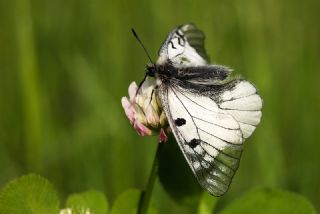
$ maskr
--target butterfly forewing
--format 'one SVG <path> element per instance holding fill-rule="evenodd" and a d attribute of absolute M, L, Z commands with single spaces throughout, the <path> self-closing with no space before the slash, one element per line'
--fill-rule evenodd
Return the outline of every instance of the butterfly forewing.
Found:
<path fill-rule="evenodd" d="M 204 33 L 192 24 L 187 24 L 178 27 L 171 32 L 163 44 L 159 51 L 159 58 L 156 64 L 160 64 L 169 60 L 173 65 L 178 66 L 189 65 L 187 66 L 195 65 L 193 66 L 200 65 L 205 65 L 208 63 L 209 59 L 204 48 L 204 40 L 205 38 Z"/>
<path fill-rule="evenodd" d="M 166 113 L 170 126 L 179 145 L 187 161 L 202 187 L 214 195 L 219 196 L 225 194 L 238 167 L 243 147 L 244 139 L 251 135 L 255 127 L 260 120 L 262 103 L 261 99 L 257 99 L 256 89 L 248 82 L 243 80 L 236 80 L 226 84 L 230 84 L 229 90 L 218 93 L 213 93 L 211 97 L 207 92 L 204 96 L 200 93 L 192 93 L 181 87 L 175 85 L 169 86 L 163 85 L 159 91 L 160 99 Z M 247 99 L 251 99 L 252 104 L 248 105 L 247 110 L 241 103 Z M 227 110 L 220 106 L 229 106 Z"/>

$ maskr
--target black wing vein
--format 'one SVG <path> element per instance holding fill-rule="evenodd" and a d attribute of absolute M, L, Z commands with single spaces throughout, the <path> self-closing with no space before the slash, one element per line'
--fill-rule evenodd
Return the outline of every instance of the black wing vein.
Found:
<path fill-rule="evenodd" d="M 205 120 L 201 118 L 194 116 L 190 115 L 193 117 L 204 122 L 206 122 L 213 125 L 226 129 L 231 130 L 239 130 L 239 128 L 235 129 L 225 127 L 215 123 L 208 121 Z"/>
<path fill-rule="evenodd" d="M 206 133 L 207 134 L 213 136 L 211 137 L 215 137 L 220 140 L 226 143 L 227 144 L 234 146 L 237 146 L 242 147 L 242 144 L 237 144 L 229 142 L 225 140 L 214 135 L 213 134 L 206 131 L 202 129 L 197 127 L 198 129 Z"/>
<path fill-rule="evenodd" d="M 195 127 L 197 127 L 195 122 L 192 116 L 188 110 L 185 106 L 183 102 L 181 100 L 177 95 L 175 91 L 174 92 L 173 88 L 171 88 L 172 91 L 176 97 L 180 102 L 183 106 L 184 108 L 190 116 Z M 198 139 L 200 139 L 200 137 L 198 129 L 196 129 L 198 135 Z"/>

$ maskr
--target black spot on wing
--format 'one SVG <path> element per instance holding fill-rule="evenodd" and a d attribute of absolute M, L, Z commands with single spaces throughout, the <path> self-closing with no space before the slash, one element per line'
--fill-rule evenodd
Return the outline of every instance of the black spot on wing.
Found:
<path fill-rule="evenodd" d="M 186 120 L 183 118 L 177 118 L 174 122 L 176 126 L 181 126 L 186 124 Z"/>
<path fill-rule="evenodd" d="M 199 145 L 201 141 L 202 140 L 196 139 L 192 139 L 188 144 L 192 149 Z"/>

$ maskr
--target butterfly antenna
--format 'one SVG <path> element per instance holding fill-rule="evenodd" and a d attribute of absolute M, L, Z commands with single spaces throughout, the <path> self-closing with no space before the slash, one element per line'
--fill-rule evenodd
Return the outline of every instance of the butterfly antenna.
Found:
<path fill-rule="evenodd" d="M 148 52 L 138 36 L 134 29 L 133 28 L 131 29 L 134 36 L 138 41 L 144 50 L 151 63 L 154 64 Z"/>

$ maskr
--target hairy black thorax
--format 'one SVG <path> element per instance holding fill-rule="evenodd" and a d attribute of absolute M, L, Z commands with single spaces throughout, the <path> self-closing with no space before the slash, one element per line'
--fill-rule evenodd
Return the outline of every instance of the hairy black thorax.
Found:
<path fill-rule="evenodd" d="M 174 67 L 171 63 L 166 63 L 161 65 L 157 64 L 148 64 L 147 67 L 146 75 L 152 77 L 154 77 L 161 80 L 164 83 L 169 83 L 170 81 L 170 79 L 174 79 L 178 77 L 178 68 Z"/>
<path fill-rule="evenodd" d="M 227 90 L 229 90 L 236 84 L 231 84 L 229 83 L 233 81 L 224 82 L 229 84 L 218 84 L 219 82 L 224 80 L 228 77 L 230 72 L 227 67 L 221 66 L 220 65 L 214 66 L 210 65 L 198 66 L 175 67 L 170 61 L 163 64 L 148 64 L 146 68 L 146 76 L 153 77 L 161 81 L 161 83 L 167 86 L 173 87 L 178 86 L 183 88 L 186 90 L 196 94 L 201 93 L 205 93 L 209 92 L 210 94 Z M 203 84 L 206 80 L 214 80 L 218 83 L 204 84 Z M 200 81 L 200 83 L 196 83 L 196 81 Z M 234 83 L 238 82 L 235 79 Z"/>

